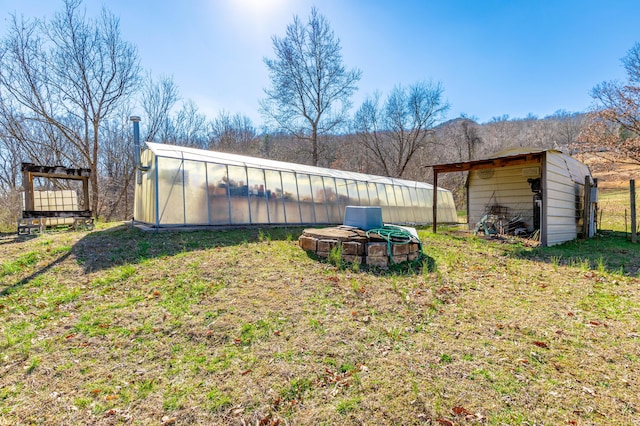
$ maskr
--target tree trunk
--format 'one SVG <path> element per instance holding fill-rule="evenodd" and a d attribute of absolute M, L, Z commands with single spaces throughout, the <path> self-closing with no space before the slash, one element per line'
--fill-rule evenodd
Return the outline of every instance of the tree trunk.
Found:
<path fill-rule="evenodd" d="M 317 128 L 317 124 L 314 124 L 312 128 L 312 134 L 311 138 L 312 146 L 312 160 L 313 166 L 317 166 L 319 160 L 318 143 L 317 139 L 318 135 Z"/>

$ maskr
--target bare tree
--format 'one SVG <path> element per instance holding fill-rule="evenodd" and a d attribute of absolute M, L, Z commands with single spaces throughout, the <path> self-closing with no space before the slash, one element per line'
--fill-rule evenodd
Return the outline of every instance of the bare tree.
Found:
<path fill-rule="evenodd" d="M 65 0 L 63 9 L 49 22 L 42 20 L 19 20 L 14 16 L 10 23 L 7 37 L 3 40 L 0 55 L 0 93 L 19 110 L 13 114 L 20 117 L 20 124 L 29 122 L 40 124 L 50 139 L 40 142 L 54 150 L 72 166 L 90 168 L 92 172 L 91 183 L 91 209 L 98 214 L 99 199 L 98 172 L 100 127 L 135 90 L 139 72 L 137 53 L 133 45 L 121 39 L 118 19 L 103 8 L 99 18 L 89 20 L 80 6 L 82 0 Z"/>
<path fill-rule="evenodd" d="M 312 164 L 317 166 L 320 159 L 318 140 L 319 136 L 334 131 L 347 120 L 348 109 L 351 105 L 350 98 L 357 89 L 356 84 L 360 79 L 362 72 L 356 69 L 348 70 L 343 65 L 340 42 L 331 29 L 326 18 L 313 7 L 306 26 L 296 15 L 292 24 L 288 25 L 284 39 L 274 35 L 273 40 L 275 59 L 264 58 L 264 61 L 269 71 L 272 87 L 265 90 L 266 97 L 261 103 L 261 112 L 269 123 L 273 123 L 281 130 L 296 136 L 300 140 L 310 141 Z"/>
<path fill-rule="evenodd" d="M 597 151 L 605 148 L 619 160 L 640 164 L 640 43 L 636 43 L 627 53 L 622 60 L 626 73 L 627 78 L 625 82 L 610 81 L 601 83 L 593 88 L 591 94 L 598 104 L 597 110 L 592 115 L 591 122 L 583 134 L 582 139 L 591 142 L 586 145 Z M 613 124 L 618 130 L 617 135 L 610 132 L 611 128 L 609 124 Z"/>
<path fill-rule="evenodd" d="M 172 117 L 168 117 L 163 124 L 159 131 L 159 136 L 162 141 L 179 145 L 201 148 L 206 148 L 208 144 L 207 139 L 207 125 L 206 116 L 200 113 L 198 107 L 192 100 L 188 99 L 182 103 L 181 109 Z"/>
<path fill-rule="evenodd" d="M 150 74 L 147 74 L 141 95 L 142 107 L 145 113 L 146 119 L 146 135 L 144 140 L 149 141 L 154 141 L 167 121 L 169 120 L 170 112 L 179 99 L 179 94 L 178 89 L 172 77 L 163 76 L 156 82 Z"/>
<path fill-rule="evenodd" d="M 251 146 L 256 140 L 257 134 L 250 118 L 238 113 L 232 116 L 227 111 L 221 111 L 217 117 L 213 119 L 210 124 L 211 130 L 211 139 L 209 147 L 228 152 L 246 154 L 250 152 Z"/>
<path fill-rule="evenodd" d="M 448 103 L 442 99 L 444 89 L 440 83 L 420 82 L 405 88 L 396 85 L 382 106 L 380 102 L 380 94 L 375 95 L 366 99 L 354 116 L 354 128 L 357 138 L 369 152 L 371 160 L 377 163 L 387 176 L 398 177 L 403 177 L 409 164 L 417 152 L 433 141 L 433 126 L 443 119 L 449 107 Z"/>
<path fill-rule="evenodd" d="M 563 150 L 567 150 L 575 144 L 579 135 L 585 120 L 585 114 L 581 113 L 572 113 L 562 109 L 545 118 L 554 121 L 556 124 L 555 128 L 556 142 L 559 148 Z"/>

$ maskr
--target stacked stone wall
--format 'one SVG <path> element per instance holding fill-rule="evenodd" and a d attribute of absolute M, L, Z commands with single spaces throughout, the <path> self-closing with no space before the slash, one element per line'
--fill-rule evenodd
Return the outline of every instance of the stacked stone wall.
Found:
<path fill-rule="evenodd" d="M 389 252 L 389 244 L 385 241 L 373 241 L 367 238 L 357 238 L 353 241 L 349 240 L 326 238 L 319 238 L 303 233 L 299 238 L 299 246 L 306 251 L 314 253 L 319 257 L 328 258 L 331 251 L 340 246 L 341 258 L 344 262 L 375 266 L 382 268 L 386 268 L 391 264 L 417 260 L 420 256 L 420 245 L 416 242 L 395 244 L 391 243 L 391 252 Z"/>

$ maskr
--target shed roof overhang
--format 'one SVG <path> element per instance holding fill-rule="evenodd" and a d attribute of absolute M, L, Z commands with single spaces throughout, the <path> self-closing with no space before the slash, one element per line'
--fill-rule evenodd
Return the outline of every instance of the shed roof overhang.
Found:
<path fill-rule="evenodd" d="M 453 163 L 433 165 L 424 166 L 433 168 L 434 174 L 449 172 L 460 172 L 474 170 L 485 169 L 527 164 L 533 162 L 539 162 L 545 151 L 538 152 L 533 152 L 500 157 Z"/>
<path fill-rule="evenodd" d="M 539 163 L 541 158 L 548 150 L 528 152 L 491 158 L 462 162 L 423 166 L 432 168 L 434 173 L 434 179 L 433 186 L 437 188 L 437 177 L 439 173 L 456 172 L 496 168 L 534 163 Z M 437 227 L 437 191 L 433 191 L 433 232 L 436 233 Z"/>

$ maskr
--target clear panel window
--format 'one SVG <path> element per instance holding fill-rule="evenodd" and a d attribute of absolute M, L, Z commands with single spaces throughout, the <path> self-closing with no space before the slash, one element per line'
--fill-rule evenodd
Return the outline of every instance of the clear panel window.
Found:
<path fill-rule="evenodd" d="M 310 176 L 313 197 L 315 213 L 315 222 L 320 223 L 328 223 L 327 201 L 328 195 L 324 185 L 324 181 L 322 176 Z"/>
<path fill-rule="evenodd" d="M 304 174 L 297 174 L 298 191 L 301 214 L 303 223 L 314 223 L 316 222 L 315 218 L 313 196 L 310 177 Z"/>
<path fill-rule="evenodd" d="M 158 158 L 158 187 L 159 223 L 165 225 L 184 224 L 184 191 L 183 184 L 185 180 L 182 160 L 169 158 Z"/>
<path fill-rule="evenodd" d="M 361 205 L 365 206 L 369 206 L 371 202 L 369 198 L 369 196 L 367 186 L 367 182 L 359 181 L 357 181 L 357 187 L 360 198 L 360 201 Z"/>
<path fill-rule="evenodd" d="M 323 177 L 325 189 L 325 193 L 327 194 L 326 202 L 328 211 L 328 223 L 342 223 L 344 216 L 344 204 L 340 204 L 339 196 L 337 190 L 337 181 L 340 179 L 335 179 L 331 177 Z"/>
<path fill-rule="evenodd" d="M 201 225 L 209 223 L 207 191 L 207 183 L 206 164 L 202 162 L 190 161 L 184 160 L 185 191 L 185 224 Z"/>
<path fill-rule="evenodd" d="M 230 216 L 229 205 L 228 181 L 227 166 L 222 164 L 215 164 L 209 163 L 207 166 L 208 188 L 209 210 L 211 224 L 231 224 Z"/>
<path fill-rule="evenodd" d="M 377 190 L 376 184 L 372 182 L 367 182 L 367 188 L 371 207 L 372 206 L 379 206 L 381 205 L 381 201 Z"/>
<path fill-rule="evenodd" d="M 285 206 L 283 195 L 283 187 L 279 171 L 269 170 L 265 170 L 265 176 L 266 182 L 265 193 L 268 203 L 270 223 L 286 223 Z M 298 210 L 296 205 L 296 213 L 299 216 Z"/>
<path fill-rule="evenodd" d="M 352 180 L 347 180 L 348 200 L 348 205 L 356 206 L 360 205 L 360 199 L 358 190 L 356 182 Z"/>
<path fill-rule="evenodd" d="M 402 208 L 405 213 L 407 221 L 415 223 L 418 220 L 412 207 L 412 201 L 410 191 L 411 187 L 403 186 L 399 188 L 401 188 L 403 197 L 403 206 Z"/>
<path fill-rule="evenodd" d="M 248 190 L 250 199 L 251 219 L 251 223 L 262 224 L 268 224 L 269 222 L 268 210 L 265 183 L 264 173 L 263 169 L 247 168 L 248 180 Z"/>
<path fill-rule="evenodd" d="M 301 223 L 300 212 L 300 207 L 298 201 L 298 191 L 296 177 L 292 172 L 281 172 L 283 191 L 283 198 L 285 205 L 287 223 Z"/>
<path fill-rule="evenodd" d="M 396 200 L 396 196 L 394 186 L 395 185 L 389 184 L 385 186 L 387 194 L 387 198 L 389 206 L 390 220 L 394 222 L 400 222 L 401 218 L 398 209 L 398 204 Z"/>
<path fill-rule="evenodd" d="M 231 209 L 231 221 L 233 224 L 250 223 L 249 202 L 249 190 L 246 171 L 244 167 L 234 166 L 229 165 L 228 168 L 228 180 Z"/>

